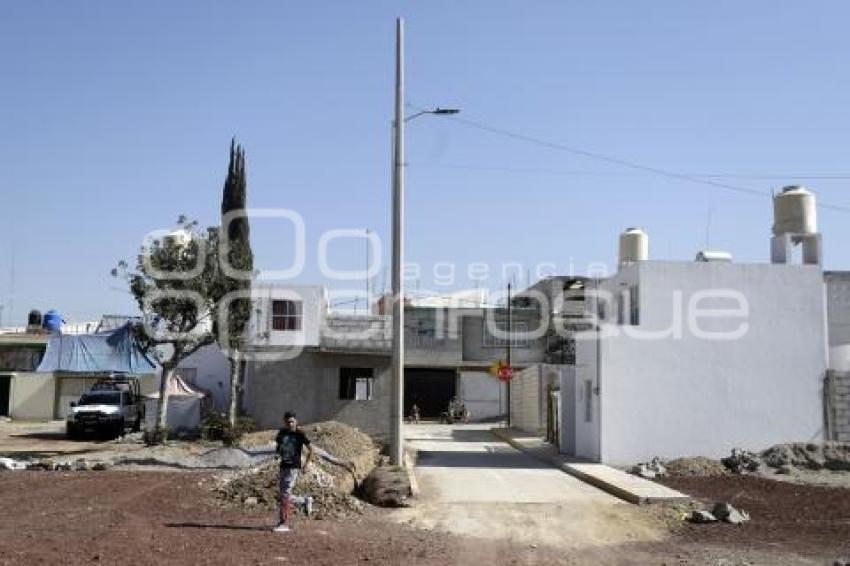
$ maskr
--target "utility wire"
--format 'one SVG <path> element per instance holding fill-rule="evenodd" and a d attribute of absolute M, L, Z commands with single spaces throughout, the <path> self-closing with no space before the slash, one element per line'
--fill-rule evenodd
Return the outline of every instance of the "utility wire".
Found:
<path fill-rule="evenodd" d="M 412 164 L 417 167 L 444 168 L 478 171 L 484 171 L 505 172 L 523 174 L 535 174 L 569 176 L 608 176 L 613 177 L 620 176 L 649 175 L 653 173 L 643 172 L 609 171 L 597 170 L 561 170 L 541 168 L 517 168 L 501 166 L 469 165 L 454 163 L 421 162 Z M 707 173 L 682 173 L 690 177 L 701 178 L 740 179 L 757 180 L 775 180 L 779 181 L 796 180 L 850 180 L 850 173 L 846 174 L 769 174 Z"/>
<path fill-rule="evenodd" d="M 740 186 L 718 181 L 710 178 L 675 172 L 622 159 L 579 148 L 573 147 L 523 134 L 453 115 L 444 117 L 446 119 L 482 131 L 523 142 L 532 144 L 608 163 L 630 169 L 653 174 L 659 176 L 751 195 L 765 197 L 772 197 L 772 191 Z M 817 206 L 821 208 L 850 213 L 850 207 L 832 204 L 819 201 Z"/>

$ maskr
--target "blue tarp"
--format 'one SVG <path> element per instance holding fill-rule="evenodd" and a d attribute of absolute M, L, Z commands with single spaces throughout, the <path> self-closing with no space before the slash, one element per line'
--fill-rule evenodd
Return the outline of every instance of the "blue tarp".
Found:
<path fill-rule="evenodd" d="M 117 329 L 107 332 L 79 335 L 55 335 L 50 338 L 43 358 L 36 372 L 116 373 L 143 374 L 156 372 L 157 366 L 140 350 L 129 324 Z"/>

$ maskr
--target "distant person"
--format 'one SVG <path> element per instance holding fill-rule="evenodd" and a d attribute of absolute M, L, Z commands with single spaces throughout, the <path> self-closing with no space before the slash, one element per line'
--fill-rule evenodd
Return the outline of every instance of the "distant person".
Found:
<path fill-rule="evenodd" d="M 420 421 L 420 410 L 417 404 L 415 402 L 412 406 L 411 411 L 411 419 L 413 423 L 417 423 L 417 425 Z"/>
<path fill-rule="evenodd" d="M 273 530 L 277 532 L 287 532 L 291 530 L 290 517 L 293 504 L 300 506 L 308 517 L 312 512 L 313 498 L 293 495 L 293 490 L 302 469 L 302 448 L 307 447 L 307 455 L 303 466 L 305 470 L 310 463 L 313 453 L 313 449 L 308 438 L 298 427 L 295 412 L 287 411 L 284 416 L 284 428 L 280 429 L 276 437 L 276 453 L 280 460 L 279 487 L 279 523 Z"/>
<path fill-rule="evenodd" d="M 470 420 L 471 414 L 468 408 L 467 408 L 465 404 L 462 404 L 460 409 L 462 421 L 467 424 Z"/>

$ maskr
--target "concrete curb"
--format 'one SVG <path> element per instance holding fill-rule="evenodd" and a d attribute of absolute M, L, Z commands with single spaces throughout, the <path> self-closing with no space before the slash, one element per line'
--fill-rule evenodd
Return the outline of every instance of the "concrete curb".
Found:
<path fill-rule="evenodd" d="M 640 483 L 646 486 L 654 486 L 658 488 L 659 495 L 650 495 L 638 493 L 636 489 L 629 489 L 601 476 L 606 474 L 598 474 L 587 473 L 582 467 L 599 468 L 599 471 L 609 470 L 611 474 L 622 475 L 620 471 L 601 464 L 564 462 L 562 457 L 556 456 L 542 455 L 519 442 L 503 429 L 494 428 L 490 431 L 497 437 L 516 449 L 534 458 L 547 463 L 582 481 L 598 488 L 627 502 L 638 505 L 643 504 L 663 502 L 679 502 L 690 501 L 690 497 L 645 479 L 628 476 L 633 483 Z M 660 495 L 663 491 L 664 495 Z"/>

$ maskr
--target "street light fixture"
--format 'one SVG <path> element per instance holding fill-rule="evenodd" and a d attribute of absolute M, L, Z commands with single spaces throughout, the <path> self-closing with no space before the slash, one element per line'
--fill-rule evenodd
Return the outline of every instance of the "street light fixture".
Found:
<path fill-rule="evenodd" d="M 431 110 L 423 110 L 404 119 L 404 122 L 408 122 L 424 114 L 443 115 L 452 115 L 460 113 L 462 111 L 460 109 L 452 108 L 442 108 L 438 107 Z"/>
<path fill-rule="evenodd" d="M 395 102 L 392 191 L 392 360 L 391 364 L 392 380 L 390 443 L 390 460 L 392 465 L 404 466 L 403 446 L 404 356 L 404 293 L 402 285 L 402 272 L 404 261 L 403 221 L 404 217 L 404 123 L 424 114 L 451 115 L 459 113 L 459 109 L 438 107 L 431 110 L 423 110 L 406 118 L 404 116 L 404 20 L 398 17 L 396 29 L 396 61 Z"/>

